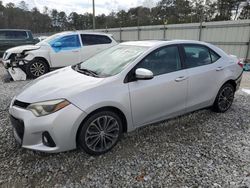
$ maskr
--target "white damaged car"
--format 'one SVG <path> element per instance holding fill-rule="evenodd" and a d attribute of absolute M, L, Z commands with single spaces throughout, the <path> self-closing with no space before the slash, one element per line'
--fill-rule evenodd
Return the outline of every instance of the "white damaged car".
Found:
<path fill-rule="evenodd" d="M 81 62 L 96 54 L 101 51 L 117 44 L 117 42 L 113 39 L 112 34 L 75 31 L 70 32 L 64 32 L 53 35 L 35 45 L 27 45 L 16 47 L 9 49 L 4 53 L 3 58 L 3 62 L 5 67 L 8 71 L 14 80 L 26 80 L 26 75 L 31 78 L 36 78 L 48 72 L 52 69 L 63 67 L 76 64 Z"/>

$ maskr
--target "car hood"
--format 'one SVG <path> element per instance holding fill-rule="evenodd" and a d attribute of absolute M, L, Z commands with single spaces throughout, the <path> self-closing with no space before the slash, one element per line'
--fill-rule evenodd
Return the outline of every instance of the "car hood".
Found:
<path fill-rule="evenodd" d="M 44 101 L 63 98 L 68 99 L 72 96 L 84 91 L 92 88 L 97 86 L 106 78 L 98 78 L 85 75 L 78 72 L 74 70 L 70 67 L 66 67 L 52 72 L 41 77 L 37 79 L 26 85 L 20 93 L 16 97 L 17 100 L 28 103 L 31 103 Z"/>
<path fill-rule="evenodd" d="M 27 51 L 36 50 L 40 48 L 40 46 L 34 45 L 21 45 L 23 46 L 14 47 L 7 50 L 6 52 L 11 54 L 14 53 L 22 53 L 23 51 Z"/>

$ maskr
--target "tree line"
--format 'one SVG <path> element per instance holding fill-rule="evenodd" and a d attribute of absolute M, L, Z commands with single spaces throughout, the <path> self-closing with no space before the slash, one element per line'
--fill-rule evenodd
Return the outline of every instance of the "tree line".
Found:
<path fill-rule="evenodd" d="M 205 21 L 207 22 L 212 21 L 232 20 L 243 19 L 250 19 L 250 0 L 206 0 L 203 2 L 200 0 L 161 0 L 154 7 L 150 8 L 143 6 L 134 7 L 126 11 L 122 10 L 116 12 L 112 11 L 109 15 L 102 14 L 96 16 L 96 28 L 109 28 L 122 27 L 139 26 L 152 25 L 167 24 L 190 23 Z M 42 11 L 35 7 L 30 10 L 28 4 L 24 1 L 19 2 L 17 5 L 11 2 L 5 5 L 0 0 L 0 28 L 8 28 L 29 29 L 35 33 L 52 32 L 71 30 L 77 30 L 92 29 L 92 13 L 84 13 L 80 14 L 72 11 L 68 16 L 64 11 L 59 11 L 55 9 L 50 9 L 45 6 Z"/>

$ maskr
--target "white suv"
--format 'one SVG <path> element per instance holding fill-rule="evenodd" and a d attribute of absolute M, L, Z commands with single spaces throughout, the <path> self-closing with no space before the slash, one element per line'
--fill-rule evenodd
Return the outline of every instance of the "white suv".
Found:
<path fill-rule="evenodd" d="M 26 45 L 13 48 L 7 50 L 4 54 L 3 58 L 3 62 L 6 68 L 15 67 L 21 68 L 28 76 L 32 78 L 36 78 L 46 73 L 51 69 L 56 68 L 72 65 L 79 63 L 85 60 L 103 50 L 117 44 L 117 42 L 113 39 L 111 34 L 89 32 L 89 33 L 78 31 L 71 32 L 64 32 L 53 35 L 35 45 Z"/>

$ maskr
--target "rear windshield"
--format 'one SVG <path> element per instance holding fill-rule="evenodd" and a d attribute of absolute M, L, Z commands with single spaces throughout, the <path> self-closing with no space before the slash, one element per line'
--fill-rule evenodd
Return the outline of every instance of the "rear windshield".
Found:
<path fill-rule="evenodd" d="M 20 40 L 27 39 L 28 37 L 28 36 L 26 31 L 0 31 L 0 40 Z"/>

